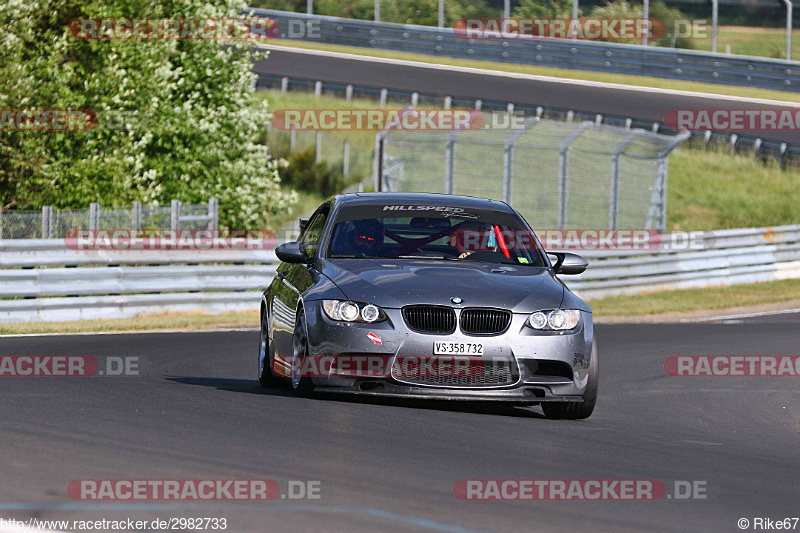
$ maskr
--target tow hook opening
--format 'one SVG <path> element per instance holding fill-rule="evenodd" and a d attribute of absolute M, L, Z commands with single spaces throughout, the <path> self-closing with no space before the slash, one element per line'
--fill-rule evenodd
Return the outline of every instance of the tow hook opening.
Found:
<path fill-rule="evenodd" d="M 526 396 L 531 396 L 539 398 L 544 398 L 546 395 L 546 390 L 542 388 L 532 387 L 524 389 L 523 394 Z"/>
<path fill-rule="evenodd" d="M 384 385 L 380 382 L 367 381 L 359 383 L 359 391 L 378 391 L 383 389 Z"/>

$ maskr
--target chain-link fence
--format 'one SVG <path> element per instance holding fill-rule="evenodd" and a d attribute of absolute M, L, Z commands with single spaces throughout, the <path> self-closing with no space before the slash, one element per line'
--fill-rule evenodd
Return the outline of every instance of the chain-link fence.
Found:
<path fill-rule="evenodd" d="M 56 209 L 47 205 L 40 210 L 12 210 L 0 211 L 0 239 L 23 239 L 64 238 L 70 230 L 86 229 L 90 230 L 117 229 L 209 229 L 214 230 L 218 229 L 218 201 L 212 198 L 207 204 L 184 204 L 174 199 L 169 206 L 143 206 L 137 201 L 129 208 L 116 207 L 108 209 L 92 202 L 89 209 Z"/>
<path fill-rule="evenodd" d="M 433 192 L 483 197 L 506 201 L 518 210 L 536 228 L 638 228 L 666 230 L 667 155 L 689 135 L 668 136 L 645 131 L 589 122 L 560 122 L 530 117 L 520 123 L 495 115 L 484 124 L 513 124 L 514 127 L 441 132 L 394 131 L 378 134 L 377 144 L 380 155 L 376 160 L 377 190 Z"/>

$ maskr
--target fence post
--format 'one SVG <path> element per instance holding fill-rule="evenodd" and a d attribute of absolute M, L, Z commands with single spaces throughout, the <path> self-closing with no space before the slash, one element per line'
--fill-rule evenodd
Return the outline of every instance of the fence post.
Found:
<path fill-rule="evenodd" d="M 383 131 L 376 133 L 373 168 L 374 176 L 374 187 L 376 192 L 380 192 L 382 189 L 382 180 L 384 149 L 384 142 Z"/>
<path fill-rule="evenodd" d="M 350 176 L 349 160 L 350 156 L 350 145 L 349 140 L 344 140 L 343 157 L 343 174 L 345 178 L 349 178 Z"/>
<path fill-rule="evenodd" d="M 170 230 L 176 231 L 180 229 L 180 224 L 181 202 L 178 200 L 171 200 L 171 215 Z"/>
<path fill-rule="evenodd" d="M 290 132 L 290 151 L 293 152 L 295 151 L 296 143 L 296 139 L 297 135 L 296 131 L 293 126 Z"/>
<path fill-rule="evenodd" d="M 539 120 L 533 117 L 529 117 L 523 120 L 523 127 L 512 131 L 505 140 L 504 144 L 503 167 L 503 201 L 511 205 L 513 189 L 513 183 L 514 167 L 513 163 L 514 153 L 514 146 L 517 140 L 534 124 Z"/>
<path fill-rule="evenodd" d="M 137 230 L 142 228 L 141 227 L 142 205 L 140 201 L 136 201 L 133 203 L 132 214 L 132 228 Z"/>
<path fill-rule="evenodd" d="M 218 199 L 212 197 L 209 201 L 208 213 L 211 218 L 208 224 L 208 229 L 213 231 L 217 231 L 219 227 L 219 218 Z"/>
<path fill-rule="evenodd" d="M 316 142 L 315 146 L 316 158 L 316 163 L 321 163 L 322 159 L 322 132 L 318 130 L 316 133 Z"/>
<path fill-rule="evenodd" d="M 90 203 L 89 224 L 89 229 L 92 231 L 97 231 L 99 226 L 99 203 Z"/>
<path fill-rule="evenodd" d="M 2 233 L 3 226 L 2 222 L 3 212 L 3 208 L 1 204 L 0 207 L 0 240 L 2 240 L 3 236 L 3 231 Z"/>
<path fill-rule="evenodd" d="M 612 154 L 611 169 L 611 193 L 609 209 L 609 229 L 617 229 L 618 220 L 619 184 L 619 160 L 622 154 L 643 130 L 637 128 L 623 140 L 617 144 Z"/>
<path fill-rule="evenodd" d="M 51 226 L 50 225 L 50 213 L 51 209 L 50 206 L 42 206 L 42 211 L 41 228 L 42 226 L 41 234 L 41 238 L 45 239 L 49 238 Z"/>
<path fill-rule="evenodd" d="M 559 197 L 558 212 L 558 224 L 560 229 L 565 229 L 567 222 L 568 190 L 568 153 L 571 146 L 583 132 L 591 126 L 591 122 L 586 121 L 580 124 L 577 129 L 564 138 L 560 146 L 559 153 L 559 182 L 558 193 Z"/>
<path fill-rule="evenodd" d="M 453 194 L 453 191 L 455 183 L 455 162 L 456 142 L 455 137 L 451 132 L 447 137 L 447 144 L 444 153 L 444 194 Z"/>

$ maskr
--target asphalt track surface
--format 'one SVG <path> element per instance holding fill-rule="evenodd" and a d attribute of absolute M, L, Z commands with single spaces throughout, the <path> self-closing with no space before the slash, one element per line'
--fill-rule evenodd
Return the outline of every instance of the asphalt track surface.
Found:
<path fill-rule="evenodd" d="M 489 100 L 564 109 L 661 122 L 667 111 L 678 109 L 787 109 L 797 111 L 797 107 L 710 96 L 639 90 L 583 84 L 577 81 L 560 81 L 518 78 L 490 71 L 461 70 L 455 67 L 442 70 L 428 67 L 423 63 L 406 62 L 401 65 L 362 56 L 362 61 L 333 54 L 320 55 L 312 51 L 279 47 L 270 47 L 270 57 L 255 64 L 256 73 L 384 88 L 458 97 Z M 792 144 L 800 144 L 800 131 L 782 131 L 743 132 L 747 135 Z"/>
<path fill-rule="evenodd" d="M 142 376 L 119 378 L 0 378 L 0 517 L 84 520 L 186 517 L 228 517 L 228 531 L 539 531 L 738 531 L 738 518 L 800 516 L 799 378 L 683 378 L 667 376 L 662 364 L 669 355 L 797 355 L 800 342 L 800 316 L 796 313 L 720 323 L 597 326 L 602 361 L 599 405 L 590 420 L 569 422 L 544 419 L 538 407 L 529 408 L 388 400 L 301 399 L 285 388 L 263 390 L 255 379 L 257 331 L 0 338 L 0 355 L 49 355 L 138 356 Z M 263 503 L 86 503 L 69 499 L 65 487 L 74 479 L 275 479 L 284 491 L 289 480 L 320 480 L 322 498 L 314 501 L 275 501 Z M 501 502 L 459 501 L 452 491 L 458 479 L 513 479 L 655 479 L 664 481 L 670 494 L 674 480 L 706 481 L 705 500 Z"/>

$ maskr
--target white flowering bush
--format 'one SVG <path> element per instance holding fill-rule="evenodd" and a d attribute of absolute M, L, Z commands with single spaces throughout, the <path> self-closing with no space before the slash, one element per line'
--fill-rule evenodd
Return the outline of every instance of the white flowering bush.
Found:
<path fill-rule="evenodd" d="M 151 205 L 177 199 L 187 202 L 202 202 L 213 196 L 219 198 L 222 222 L 229 227 L 261 227 L 269 212 L 283 211 L 295 201 L 295 194 L 281 191 L 278 170 L 282 162 L 272 157 L 266 145 L 260 143 L 269 118 L 266 102 L 254 102 L 251 87 L 255 76 L 252 72 L 253 45 L 249 41 L 177 40 L 82 40 L 71 37 L 67 27 L 74 18 L 237 18 L 247 2 L 234 0 L 3 0 L 0 4 L 0 109 L 90 109 L 98 115 L 98 126 L 86 131 L 0 131 L 0 202 L 27 209 L 48 205 L 60 207 L 87 207 L 91 201 L 111 206 L 128 205 L 136 199 Z"/>

